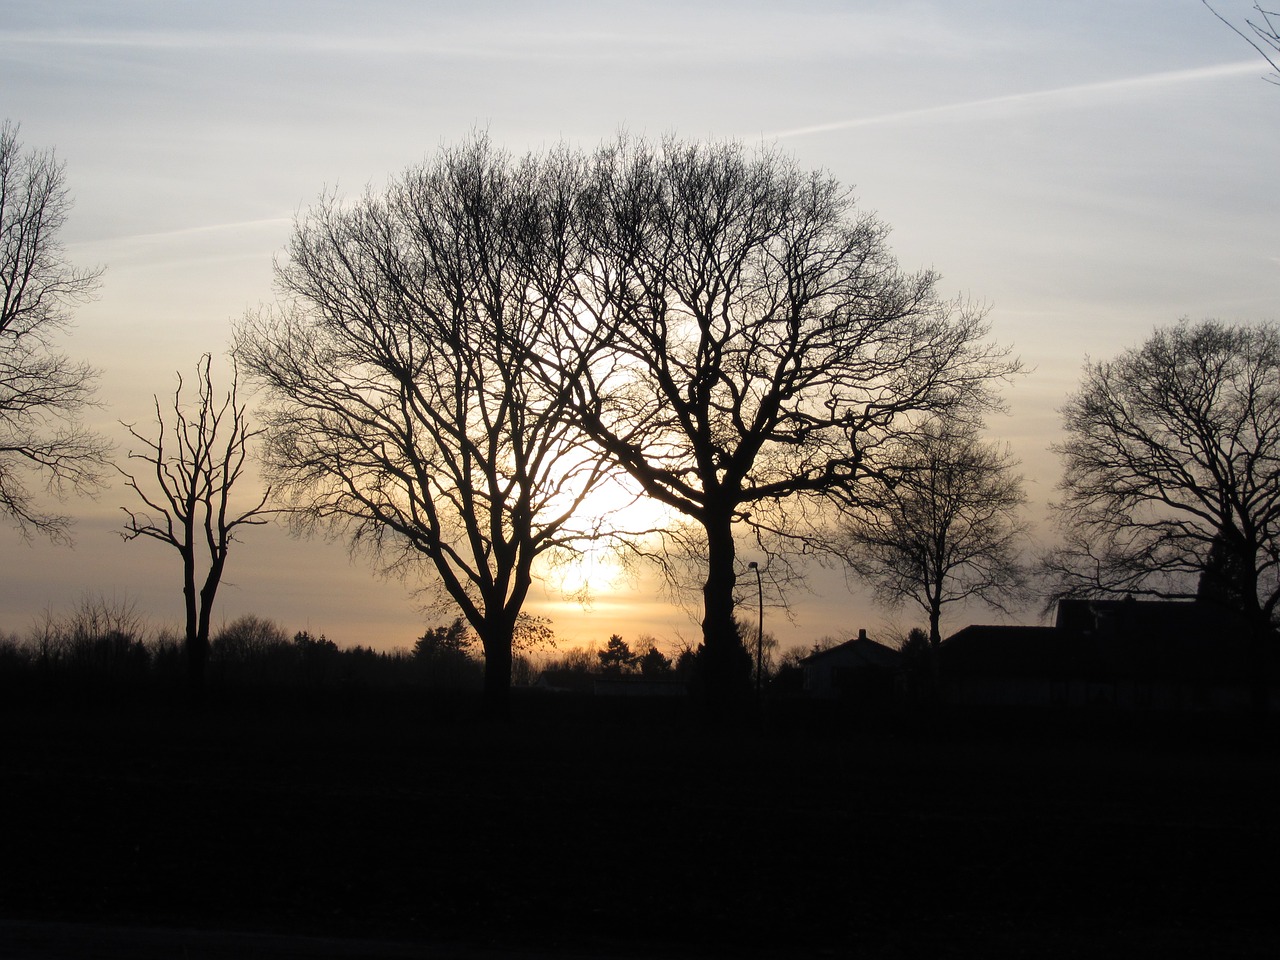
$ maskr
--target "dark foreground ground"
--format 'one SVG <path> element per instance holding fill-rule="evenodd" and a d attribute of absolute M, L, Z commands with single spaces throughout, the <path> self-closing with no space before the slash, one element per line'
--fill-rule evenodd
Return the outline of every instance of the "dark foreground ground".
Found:
<path fill-rule="evenodd" d="M 713 728 L 679 705 L 548 698 L 519 699 L 510 725 L 479 723 L 469 702 L 432 703 L 421 691 L 220 694 L 196 712 L 159 693 L 11 692 L 0 708 L 0 957 L 660 956 L 911 957 L 1280 957 L 1280 780 L 1274 734 L 1241 721 L 1060 720 L 1028 715 L 926 718 L 783 712 L 751 729 Z"/>

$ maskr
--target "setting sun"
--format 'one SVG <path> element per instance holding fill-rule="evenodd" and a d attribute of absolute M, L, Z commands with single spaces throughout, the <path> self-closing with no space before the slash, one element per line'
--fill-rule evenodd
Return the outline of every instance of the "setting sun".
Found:
<path fill-rule="evenodd" d="M 586 495 L 577 512 L 575 527 L 592 533 L 577 554 L 548 562 L 542 575 L 550 593 L 582 607 L 611 596 L 634 593 L 636 575 L 627 568 L 623 554 L 628 548 L 652 542 L 654 531 L 663 529 L 672 522 L 672 512 L 666 506 L 640 492 L 632 481 L 622 477 L 612 477 Z"/>

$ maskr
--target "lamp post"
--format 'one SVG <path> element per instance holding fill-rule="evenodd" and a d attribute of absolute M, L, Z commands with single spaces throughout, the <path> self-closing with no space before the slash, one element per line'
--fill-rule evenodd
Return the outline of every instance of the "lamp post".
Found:
<path fill-rule="evenodd" d="M 756 572 L 758 591 L 758 626 L 756 660 L 756 695 L 759 702 L 761 694 L 762 670 L 763 613 L 763 597 L 761 571 L 757 562 L 751 561 L 747 567 Z"/>

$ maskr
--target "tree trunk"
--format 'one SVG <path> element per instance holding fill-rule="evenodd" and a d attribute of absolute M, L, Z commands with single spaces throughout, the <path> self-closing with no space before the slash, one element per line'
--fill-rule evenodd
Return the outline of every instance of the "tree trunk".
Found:
<path fill-rule="evenodd" d="M 208 637 L 198 635 L 189 639 L 187 646 L 188 676 L 189 685 L 192 696 L 198 699 L 204 696 L 206 685 L 207 666 L 210 654 L 210 645 Z"/>
<path fill-rule="evenodd" d="M 484 713 L 490 718 L 505 721 L 511 717 L 511 650 L 516 638 L 516 617 L 500 599 L 494 599 L 492 603 L 486 604 L 483 621 L 471 625 L 480 637 L 480 644 L 484 649 Z"/>
<path fill-rule="evenodd" d="M 929 611 L 929 625 L 930 629 L 928 653 L 928 681 L 929 685 L 928 697 L 931 702 L 937 702 L 941 699 L 940 634 L 940 604 L 932 601 Z"/>
<path fill-rule="evenodd" d="M 486 629 L 480 637 L 485 654 L 483 700 L 483 708 L 486 715 L 492 719 L 505 720 L 510 719 L 510 697 L 511 687 L 513 630 L 511 625 L 497 625 Z"/>
<path fill-rule="evenodd" d="M 189 550 L 183 550 L 184 584 L 183 588 L 186 626 L 185 639 L 185 648 L 189 689 L 193 695 L 199 696 L 204 692 L 209 649 L 208 632 L 200 632 L 199 609 L 195 584 L 195 565 L 193 553 Z"/>
<path fill-rule="evenodd" d="M 938 605 L 934 604 L 930 609 L 929 614 L 929 622 L 930 632 L 929 636 L 930 648 L 936 653 L 940 645 L 941 640 L 940 631 L 940 609 Z"/>
<path fill-rule="evenodd" d="M 705 523 L 708 552 L 708 573 L 704 588 L 703 649 L 700 658 L 699 679 L 702 693 L 713 708 L 724 707 L 747 698 L 750 691 L 751 658 L 743 645 L 734 621 L 735 547 L 733 539 L 731 515 L 726 513 Z"/>
<path fill-rule="evenodd" d="M 1246 654 L 1249 683 L 1250 706 L 1256 716 L 1264 717 L 1269 709 L 1271 672 L 1270 655 L 1270 641 L 1275 632 L 1269 616 L 1258 599 L 1257 557 L 1260 551 L 1254 540 L 1241 544 L 1228 540 L 1228 546 L 1235 546 L 1234 562 L 1228 561 L 1228 577 L 1232 576 L 1231 566 L 1235 567 L 1234 576 L 1237 597 L 1233 598 L 1245 617 L 1248 627 L 1247 650 Z"/>
<path fill-rule="evenodd" d="M 1270 709 L 1273 644 L 1275 640 L 1275 633 L 1269 622 L 1263 619 L 1261 613 L 1250 623 L 1249 630 L 1247 658 L 1250 678 L 1249 691 L 1251 709 L 1256 716 L 1265 717 Z"/>

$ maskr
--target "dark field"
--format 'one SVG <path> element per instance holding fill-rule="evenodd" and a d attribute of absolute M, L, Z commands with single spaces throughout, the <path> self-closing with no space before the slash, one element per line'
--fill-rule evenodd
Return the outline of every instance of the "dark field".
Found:
<path fill-rule="evenodd" d="M 802 713 L 794 708 L 743 731 L 709 727 L 682 704 L 518 697 L 512 724 L 482 724 L 469 701 L 434 702 L 420 691 L 217 694 L 198 712 L 156 693 L 11 694 L 0 708 L 0 956 L 255 956 L 589 956 L 1280 957 L 1280 782 L 1274 736 L 1243 721 L 1052 720 L 1033 716 L 923 718 Z M 239 931 L 253 936 L 202 935 L 191 931 Z"/>

